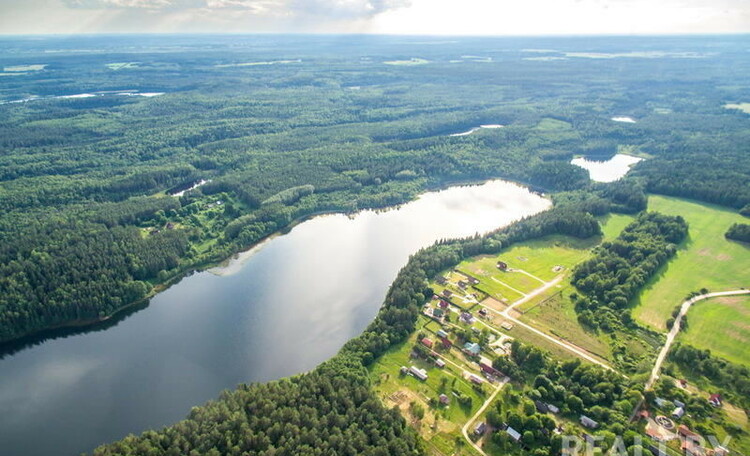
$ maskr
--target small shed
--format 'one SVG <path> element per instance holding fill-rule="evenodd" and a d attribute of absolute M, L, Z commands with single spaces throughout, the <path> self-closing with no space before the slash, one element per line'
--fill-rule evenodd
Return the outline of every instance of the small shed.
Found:
<path fill-rule="evenodd" d="M 446 365 L 445 361 L 439 358 L 435 360 L 435 365 L 440 368 L 446 367 L 444 366 Z"/>
<path fill-rule="evenodd" d="M 596 421 L 585 415 L 581 415 L 580 418 L 580 423 L 585 427 L 592 429 L 596 429 L 599 425 Z"/>
<path fill-rule="evenodd" d="M 720 394 L 713 394 L 711 395 L 710 395 L 708 400 L 711 405 L 715 407 L 720 407 L 722 404 L 722 399 Z"/>
<path fill-rule="evenodd" d="M 677 407 L 673 410 L 672 415 L 672 417 L 678 419 L 683 417 L 685 413 L 685 409 L 682 407 Z"/>
<path fill-rule="evenodd" d="M 439 402 L 444 405 L 448 405 L 450 403 L 450 399 L 447 395 L 443 394 L 440 394 L 439 398 Z"/>
<path fill-rule="evenodd" d="M 436 334 L 439 338 L 443 338 L 448 337 L 448 333 L 444 330 L 443 329 L 439 329 L 436 333 Z"/>
<path fill-rule="evenodd" d="M 513 441 L 517 442 L 521 440 L 521 435 L 518 431 L 513 428 L 509 426 L 505 431 Z"/>
<path fill-rule="evenodd" d="M 429 348 L 432 348 L 433 346 L 433 341 L 430 339 L 426 337 L 421 340 L 421 343 L 425 346 Z"/>
<path fill-rule="evenodd" d="M 487 428 L 486 422 L 480 422 L 475 426 L 474 430 L 474 434 L 477 435 L 483 435 L 485 432 Z"/>

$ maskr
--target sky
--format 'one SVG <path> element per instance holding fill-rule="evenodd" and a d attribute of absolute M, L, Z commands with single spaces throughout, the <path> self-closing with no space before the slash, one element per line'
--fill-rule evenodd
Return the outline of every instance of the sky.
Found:
<path fill-rule="evenodd" d="M 440 35 L 546 35 L 750 33 L 750 0 L 0 0 L 0 34 L 155 33 L 350 33 Z"/>

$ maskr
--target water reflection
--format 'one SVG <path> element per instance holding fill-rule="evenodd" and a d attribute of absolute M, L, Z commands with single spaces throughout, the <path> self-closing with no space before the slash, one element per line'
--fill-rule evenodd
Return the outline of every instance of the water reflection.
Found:
<path fill-rule="evenodd" d="M 5 357 L 0 363 L 0 435 L 4 455 L 47 456 L 78 453 L 123 436 L 172 423 L 185 416 L 191 406 L 217 396 L 218 392 L 242 382 L 265 381 L 310 370 L 337 352 L 344 343 L 361 332 L 374 317 L 393 278 L 413 252 L 438 240 L 485 232 L 550 207 L 549 202 L 523 188 L 507 182 L 495 181 L 479 186 L 454 188 L 426 195 L 396 210 L 380 212 L 365 211 L 355 216 L 331 215 L 312 219 L 221 268 L 192 275 L 152 299 L 148 307 L 91 332 L 50 340 Z"/>

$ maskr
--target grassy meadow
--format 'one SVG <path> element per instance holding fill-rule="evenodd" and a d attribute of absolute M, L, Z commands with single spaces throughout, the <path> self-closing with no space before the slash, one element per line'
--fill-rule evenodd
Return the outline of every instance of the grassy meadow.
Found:
<path fill-rule="evenodd" d="M 750 366 L 750 352 L 748 348 L 750 344 L 750 295 L 715 298 L 698 302 L 692 306 L 687 318 L 688 324 L 687 330 L 680 335 L 680 340 L 700 349 L 708 349 L 715 355 L 735 363 Z"/>
<path fill-rule="evenodd" d="M 689 224 L 689 237 L 679 248 L 677 255 L 646 285 L 634 304 L 633 315 L 638 321 L 658 330 L 665 330 L 667 321 L 672 311 L 691 292 L 706 288 L 711 291 L 722 291 L 750 286 L 750 245 L 728 240 L 723 236 L 731 224 L 738 222 L 746 222 L 746 219 L 733 210 L 678 198 L 650 195 L 648 209 L 666 214 L 683 216 Z"/>

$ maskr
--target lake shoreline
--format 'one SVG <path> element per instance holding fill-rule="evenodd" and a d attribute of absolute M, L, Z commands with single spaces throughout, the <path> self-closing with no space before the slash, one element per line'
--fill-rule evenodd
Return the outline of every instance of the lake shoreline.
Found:
<path fill-rule="evenodd" d="M 254 243 L 230 254 L 228 257 L 214 258 L 200 263 L 188 265 L 182 270 L 162 282 L 155 284 L 146 296 L 138 300 L 123 305 L 107 315 L 99 318 L 83 319 L 58 324 L 30 332 L 18 337 L 0 341 L 0 359 L 9 354 L 13 354 L 23 350 L 27 347 L 69 335 L 60 336 L 58 332 L 67 330 L 84 332 L 121 316 L 127 316 L 130 311 L 140 306 L 147 307 L 151 299 L 193 274 L 208 271 L 214 268 L 223 268 L 242 255 L 253 250 L 275 238 L 286 234 L 298 225 L 316 218 L 329 215 L 347 214 L 352 215 L 368 211 L 375 211 L 382 210 L 386 211 L 395 210 L 406 204 L 417 200 L 422 195 L 458 187 L 479 186 L 491 181 L 499 180 L 507 182 L 526 188 L 531 192 L 540 194 L 543 198 L 548 199 L 537 187 L 531 184 L 517 180 L 499 177 L 491 177 L 483 179 L 464 179 L 445 181 L 433 184 L 427 183 L 422 191 L 406 200 L 390 205 L 359 208 L 355 211 L 335 210 L 317 211 L 294 219 L 287 225 L 263 237 Z"/>

